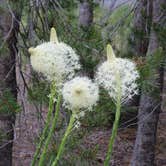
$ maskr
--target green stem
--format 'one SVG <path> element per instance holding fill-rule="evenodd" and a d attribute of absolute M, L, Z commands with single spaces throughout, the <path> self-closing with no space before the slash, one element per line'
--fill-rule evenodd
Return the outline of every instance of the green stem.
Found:
<path fill-rule="evenodd" d="M 117 103 L 116 113 L 115 120 L 113 126 L 112 134 L 109 142 L 109 146 L 105 161 L 104 162 L 104 166 L 109 166 L 109 162 L 112 154 L 113 149 L 113 145 L 117 134 L 118 127 L 120 116 L 120 112 L 121 104 L 119 104 Z"/>
<path fill-rule="evenodd" d="M 72 129 L 75 119 L 74 115 L 72 113 L 69 124 L 66 130 L 61 143 L 59 149 L 58 148 L 58 153 L 52 165 L 53 166 L 57 166 L 59 160 L 63 152 L 64 148 L 67 138 L 69 135 Z"/>
<path fill-rule="evenodd" d="M 35 166 L 36 161 L 41 149 L 45 139 L 48 129 L 51 118 L 51 117 L 53 110 L 54 100 L 56 93 L 56 89 L 54 81 L 51 85 L 51 89 L 50 87 L 51 92 L 51 96 L 49 100 L 49 107 L 47 115 L 46 121 L 42 134 L 40 138 L 40 140 L 37 146 L 36 151 L 35 153 L 32 161 L 31 166 Z"/>
<path fill-rule="evenodd" d="M 115 142 L 115 139 L 117 135 L 118 127 L 120 118 L 121 108 L 121 83 L 119 73 L 117 76 L 117 84 L 118 92 L 116 102 L 116 111 L 115 120 L 113 126 L 111 137 L 109 142 L 108 149 L 106 156 L 106 158 L 104 162 L 104 166 L 109 166 L 110 159 L 112 154 L 114 142 Z"/>
<path fill-rule="evenodd" d="M 55 129 L 59 114 L 60 110 L 61 101 L 62 97 L 62 95 L 60 95 L 59 94 L 58 99 L 56 106 L 56 110 L 55 115 L 53 119 L 52 125 L 49 133 L 47 139 L 46 139 L 44 148 L 39 161 L 39 166 L 43 166 L 44 164 L 44 160 L 47 152 L 48 146 L 50 142 Z"/>

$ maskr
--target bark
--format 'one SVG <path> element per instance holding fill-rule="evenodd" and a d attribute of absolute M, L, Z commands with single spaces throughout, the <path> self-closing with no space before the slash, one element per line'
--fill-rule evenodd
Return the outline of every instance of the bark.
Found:
<path fill-rule="evenodd" d="M 165 49 L 166 41 L 165 42 L 166 34 L 166 11 L 164 11 L 164 7 L 163 10 L 163 15 L 159 15 L 161 16 L 156 18 L 159 18 L 155 21 L 157 22 L 156 25 L 160 27 L 158 31 L 160 36 L 161 37 L 160 42 L 163 47 L 164 55 L 165 55 L 164 60 L 163 74 L 162 95 L 161 112 L 160 111 L 159 118 L 157 131 L 157 135 L 156 152 L 156 156 L 155 161 L 156 159 L 156 165 L 160 166 L 161 165 L 166 165 L 166 150 L 165 152 L 166 146 L 165 140 L 166 132 L 166 128 L 165 130 L 166 122 L 166 47 Z M 160 23 L 159 25 L 157 24 L 158 22 Z M 164 3 L 164 0 L 162 2 Z"/>
<path fill-rule="evenodd" d="M 156 140 L 157 126 L 160 110 L 160 102 L 161 104 L 160 94 L 154 96 L 154 94 L 147 92 L 143 92 L 141 96 L 138 117 L 138 126 L 135 145 L 131 162 L 131 166 L 154 166 L 155 164 L 155 150 Z M 151 33 L 148 50 L 147 55 L 154 55 L 153 53 L 159 48 L 160 44 L 158 35 L 153 26 L 160 23 L 159 16 L 163 15 L 161 8 L 161 7 L 164 3 L 164 0 L 154 0 L 153 3 L 153 16 L 152 23 L 153 25 L 151 29 Z M 161 77 L 159 78 L 155 78 L 155 76 L 153 76 L 148 80 L 146 80 L 152 82 L 155 87 L 155 85 L 159 88 L 155 89 L 158 91 L 155 93 L 161 92 Z M 158 69 L 157 67 L 156 72 L 160 77 L 161 75 L 159 67 Z"/>
<path fill-rule="evenodd" d="M 79 26 L 86 27 L 88 27 L 92 24 L 93 20 L 93 9 L 92 4 L 93 6 L 92 2 L 84 0 L 85 1 L 81 1 L 79 7 Z"/>
<path fill-rule="evenodd" d="M 146 56 L 147 48 L 148 50 L 149 38 L 151 24 L 152 12 L 152 1 L 150 0 L 139 0 L 137 3 L 137 5 L 134 12 L 134 25 L 133 29 L 134 33 L 134 37 L 133 41 L 134 45 L 134 53 L 136 53 L 136 56 Z"/>
<path fill-rule="evenodd" d="M 34 102 L 29 100 L 28 88 L 30 88 L 30 85 L 33 83 L 31 77 L 32 79 L 32 66 L 31 68 L 29 57 L 25 57 L 21 56 L 20 57 L 16 59 L 16 77 L 18 90 L 17 101 L 20 105 L 22 109 L 20 113 L 16 115 L 15 126 L 15 136 L 13 146 L 13 156 L 12 165 L 15 166 L 23 166 L 23 165 L 27 166 L 31 165 L 31 162 L 35 151 L 37 140 L 38 139 L 41 132 L 42 127 L 44 123 L 45 116 L 47 112 L 47 108 L 41 104 L 40 103 L 38 107 Z M 30 47 L 34 46 L 34 44 L 36 44 L 37 39 L 36 35 L 34 31 L 34 16 L 36 16 L 35 7 L 32 0 L 30 2 L 28 20 L 28 39 L 26 39 L 30 44 L 29 48 Z M 26 59 L 26 64 L 22 62 L 22 58 Z M 31 98 L 32 100 L 32 95 Z"/>
<path fill-rule="evenodd" d="M 159 118 L 157 130 L 157 140 L 155 154 L 156 155 L 155 158 L 156 164 L 157 166 L 166 165 L 166 150 L 165 152 L 166 146 L 165 140 L 166 132 L 165 128 L 166 124 L 166 69 L 165 67 L 164 72 L 163 86 L 162 95 L 162 100 L 161 113 L 159 114 Z"/>
<path fill-rule="evenodd" d="M 5 3 L 5 1 L 1 0 L 0 3 L 2 6 L 0 12 L 0 34 L 2 41 L 1 40 L 2 46 L 1 44 L 0 61 L 0 96 L 2 97 L 6 90 L 9 90 L 16 99 L 17 95 L 15 73 L 15 59 L 17 52 L 17 48 L 16 46 L 17 42 L 18 22 L 17 20 L 12 17 L 11 13 L 3 8 L 2 8 Z M 13 129 L 14 119 L 13 115 L 9 115 L 8 113 L 1 113 L 0 118 L 0 131 L 2 135 L 0 142 L 0 165 L 10 166 L 12 161 L 12 151 L 13 133 Z M 15 16 L 15 18 L 19 18 L 18 17 L 13 13 Z M 8 110 L 11 111 L 13 110 Z"/>
<path fill-rule="evenodd" d="M 40 117 L 39 117 L 42 112 L 42 115 L 45 111 L 45 115 L 47 110 L 47 109 L 42 106 L 39 108 L 29 101 L 28 96 L 28 91 L 26 85 L 28 85 L 32 83 L 31 81 L 31 77 L 29 77 L 32 73 L 30 64 L 22 64 L 23 68 L 21 68 L 21 72 L 20 71 L 20 66 L 18 62 L 17 63 L 16 69 L 17 81 L 17 85 L 19 90 L 17 100 L 20 105 L 21 105 L 22 109 L 21 113 L 17 114 L 15 122 L 15 136 L 13 146 L 13 156 L 12 165 L 15 166 L 23 166 L 23 165 L 27 166 L 31 165 L 31 163 L 35 150 L 36 145 L 35 143 L 37 139 L 39 136 L 40 130 L 42 129 L 41 124 Z M 23 76 L 21 73 L 24 73 Z"/>
<path fill-rule="evenodd" d="M 13 132 L 12 121 L 12 117 L 7 115 L 0 115 L 0 133 L 1 131 L 0 136 L 0 165 L 3 166 L 9 166 L 11 165 L 12 157 L 12 148 Z"/>

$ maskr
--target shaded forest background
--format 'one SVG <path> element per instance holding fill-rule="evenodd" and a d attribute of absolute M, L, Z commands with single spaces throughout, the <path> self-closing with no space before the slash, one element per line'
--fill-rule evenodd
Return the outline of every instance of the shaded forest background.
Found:
<path fill-rule="evenodd" d="M 81 63 L 83 68 L 82 74 L 93 78 L 97 65 L 105 59 L 105 48 L 107 43 L 111 43 L 118 57 L 125 57 L 130 58 L 135 61 L 139 70 L 141 77 L 139 81 L 140 90 L 140 94 L 131 101 L 123 106 L 119 132 L 114 150 L 114 154 L 111 162 L 111 166 L 131 165 L 132 166 L 166 166 L 166 132 L 165 128 L 166 122 L 166 79 L 165 58 L 166 54 L 165 50 L 166 40 L 166 5 L 165 0 L 108 0 L 102 1 L 98 0 L 94 1 L 90 0 L 24 0 L 0 0 L 0 166 L 26 166 L 30 165 L 35 149 L 37 143 L 44 124 L 47 111 L 48 101 L 49 87 L 42 76 L 33 71 L 29 59 L 28 48 L 39 44 L 49 40 L 49 32 L 51 27 L 56 27 L 58 38 L 73 47 L 81 58 Z M 113 121 L 114 121 L 114 107 L 109 98 L 107 93 L 103 90 L 99 104 L 94 112 L 89 113 L 86 117 L 81 120 L 82 127 L 75 132 L 70 139 L 65 152 L 61 165 L 79 165 L 81 166 L 102 165 L 105 155 Z M 52 142 L 48 150 L 47 161 L 47 165 L 56 154 L 56 146 L 59 142 L 69 119 L 68 113 L 63 110 L 61 114 Z"/>

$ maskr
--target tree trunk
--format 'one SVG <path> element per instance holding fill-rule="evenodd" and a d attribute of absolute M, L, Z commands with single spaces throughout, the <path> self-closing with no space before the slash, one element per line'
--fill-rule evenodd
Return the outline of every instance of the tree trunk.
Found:
<path fill-rule="evenodd" d="M 89 0 L 84 0 L 80 2 L 79 11 L 79 26 L 84 27 L 88 27 L 92 24 L 93 20 L 93 9 L 92 5 L 93 7 L 93 2 L 90 2 L 90 0 L 88 1 Z"/>
<path fill-rule="evenodd" d="M 36 148 L 36 144 L 43 126 L 44 126 L 44 120 L 47 113 L 47 108 L 41 104 L 38 105 L 40 106 L 35 105 L 35 101 L 29 101 L 28 89 L 33 82 L 32 81 L 32 68 L 30 64 L 30 60 L 29 57 L 23 57 L 23 55 L 16 59 L 16 77 L 18 90 L 17 101 L 20 105 L 22 107 L 22 111 L 18 114 L 16 115 L 15 126 L 15 140 L 13 144 L 13 155 L 12 166 L 27 166 L 31 165 L 31 163 Z M 31 0 L 29 5 L 28 22 L 27 26 L 28 30 L 28 35 L 27 39 L 31 46 L 35 46 L 34 45 L 37 39 L 34 30 L 34 16 L 36 16 L 35 5 L 32 0 Z M 22 62 L 22 59 L 26 59 L 26 64 Z"/>
<path fill-rule="evenodd" d="M 15 67 L 15 59 L 17 52 L 17 46 L 16 48 L 17 38 L 18 27 L 19 25 L 18 20 L 14 19 L 11 15 L 11 13 L 4 8 L 5 6 L 5 1 L 1 0 L 0 1 L 1 6 L 0 9 L 0 38 L 2 39 L 1 43 L 0 62 L 0 97 L 1 97 L 7 92 L 5 91 L 10 91 L 12 95 L 16 98 L 17 94 L 16 86 Z M 0 137 L 1 135 L 0 144 L 0 165 L 5 166 L 10 166 L 12 162 L 12 150 L 13 134 L 14 116 L 8 113 L 9 112 L 13 110 L 5 110 L 5 112 L 2 112 L 1 108 L 4 106 L 1 106 L 0 111 Z M 15 14 L 15 18 L 19 18 L 16 16 Z"/>
<path fill-rule="evenodd" d="M 13 134 L 12 117 L 8 115 L 7 115 L 3 114 L 5 115 L 0 115 L 0 166 L 11 166 L 12 158 L 12 148 Z"/>
<path fill-rule="evenodd" d="M 166 144 L 165 140 L 166 132 L 165 125 L 166 127 L 166 69 L 165 67 L 164 72 L 163 86 L 162 95 L 162 100 L 161 113 L 159 114 L 159 118 L 157 132 L 157 136 L 156 151 L 155 151 L 156 156 L 155 160 L 156 158 L 156 165 L 159 166 L 164 165 L 162 166 L 166 165 L 166 153 L 165 148 L 166 150 Z"/>
<path fill-rule="evenodd" d="M 20 105 L 21 105 L 22 109 L 21 113 L 17 114 L 15 122 L 15 140 L 13 144 L 13 155 L 12 166 L 24 166 L 22 165 L 28 166 L 30 165 L 35 151 L 36 146 L 35 143 L 37 139 L 39 136 L 40 130 L 42 129 L 41 122 L 39 116 L 41 112 L 42 115 L 44 111 L 46 115 L 47 109 L 43 107 L 39 108 L 29 101 L 28 96 L 28 91 L 26 85 L 32 84 L 31 83 L 31 76 L 31 68 L 30 64 L 22 64 L 23 68 L 20 69 L 20 66 L 18 62 L 16 68 L 17 81 L 17 85 L 19 90 L 17 100 Z M 22 75 L 21 72 L 25 74 Z"/>
<path fill-rule="evenodd" d="M 133 33 L 134 31 L 133 38 L 134 52 L 136 55 L 137 56 L 146 56 L 147 48 L 148 50 L 149 38 L 151 25 L 152 15 L 152 1 L 150 0 L 138 0 L 137 5 L 134 12 L 134 22 Z"/>
<path fill-rule="evenodd" d="M 156 150 L 156 154 L 155 158 L 156 162 L 156 165 L 160 166 L 163 165 L 163 166 L 166 165 L 166 140 L 165 142 L 166 130 L 165 128 L 166 124 L 166 47 L 165 49 L 166 41 L 166 12 L 165 10 L 165 14 L 161 15 L 158 18 L 156 22 L 157 22 L 156 24 L 158 31 L 160 38 L 160 42 L 163 47 L 164 55 L 165 55 L 163 63 L 164 65 L 163 75 L 162 94 L 161 113 L 160 111 L 159 118 L 157 132 L 157 137 Z M 164 5 L 165 1 L 163 0 L 163 12 L 164 10 Z M 161 24 L 157 24 L 158 22 Z"/>
<path fill-rule="evenodd" d="M 138 118 L 138 126 L 135 145 L 133 155 L 131 162 L 131 166 L 154 166 L 155 164 L 155 154 L 156 136 L 158 119 L 160 111 L 160 107 L 161 103 L 160 94 L 154 96 L 155 91 L 153 94 L 149 92 L 143 92 L 140 100 L 140 104 Z M 147 55 L 151 55 L 154 56 L 154 52 L 159 48 L 160 44 L 158 35 L 154 28 L 154 25 L 159 24 L 161 20 L 158 17 L 162 15 L 162 11 L 163 12 L 161 8 L 164 4 L 164 0 L 154 0 L 153 3 L 153 15 L 151 33 Z M 157 91 L 159 91 L 155 93 L 161 92 L 161 78 L 155 78 L 155 76 L 151 76 L 151 78 L 146 81 L 151 81 L 154 86 L 157 86 Z M 156 69 L 156 74 L 160 75 L 161 73 L 159 72 L 160 68 Z"/>
<path fill-rule="evenodd" d="M 134 12 L 133 30 L 133 34 L 131 38 L 133 50 L 133 55 L 135 55 L 137 57 L 145 57 L 148 49 L 149 40 L 151 24 L 152 20 L 152 1 L 150 0 L 138 0 Z M 133 100 L 128 102 L 128 105 L 132 105 L 139 106 L 140 96 L 139 94 L 138 96 L 134 97 Z"/>

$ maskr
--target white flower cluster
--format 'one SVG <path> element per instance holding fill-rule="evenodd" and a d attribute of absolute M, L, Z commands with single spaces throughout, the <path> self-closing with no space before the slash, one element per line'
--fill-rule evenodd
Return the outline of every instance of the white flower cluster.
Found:
<path fill-rule="evenodd" d="M 65 83 L 62 90 L 62 93 L 64 101 L 64 106 L 69 109 L 73 111 L 77 111 L 78 112 L 73 112 L 77 118 L 84 116 L 84 112 L 79 110 L 83 109 L 87 110 L 91 110 L 92 106 L 95 105 L 99 98 L 99 91 L 98 86 L 89 79 L 86 77 L 75 77 L 75 78 Z"/>
<path fill-rule="evenodd" d="M 79 58 L 73 49 L 69 46 L 64 43 L 61 43 L 47 42 L 40 45 L 39 45 L 35 48 L 30 48 L 29 51 L 31 53 L 31 57 L 30 58 L 32 66 L 37 72 L 41 72 L 49 81 L 53 81 L 54 80 L 57 84 L 62 82 L 67 79 L 71 79 L 74 75 L 76 70 L 80 69 Z"/>
<path fill-rule="evenodd" d="M 138 93 L 138 91 L 136 81 L 139 77 L 139 75 L 136 69 L 136 65 L 131 61 L 127 59 L 112 57 L 112 59 L 109 59 L 105 62 L 101 64 L 98 69 L 96 75 L 95 81 L 99 83 L 98 84 L 108 91 L 109 95 L 116 101 L 117 100 L 118 90 L 118 81 L 121 81 L 120 82 L 121 98 L 121 102 L 125 102 L 132 98 L 134 95 Z M 119 80 L 117 78 L 117 73 L 119 76 Z"/>

